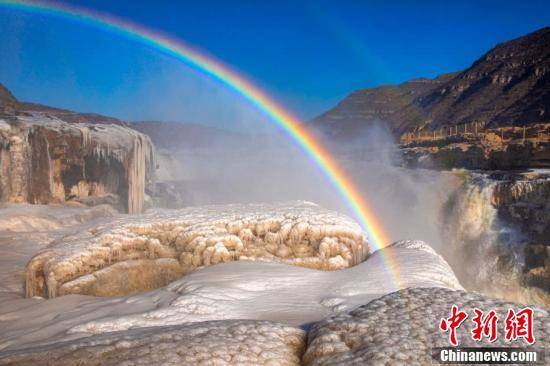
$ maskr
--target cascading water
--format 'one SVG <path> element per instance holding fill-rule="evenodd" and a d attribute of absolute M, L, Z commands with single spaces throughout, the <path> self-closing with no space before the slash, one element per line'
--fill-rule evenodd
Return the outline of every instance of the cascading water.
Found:
<path fill-rule="evenodd" d="M 478 291 L 493 296 L 523 302 L 532 302 L 543 303 L 547 301 L 547 296 L 539 289 L 525 287 L 522 282 L 524 263 L 524 250 L 527 238 L 520 232 L 500 218 L 495 195 L 499 182 L 491 179 L 485 175 L 473 173 L 466 178 L 462 187 L 454 193 L 445 205 L 443 210 L 442 221 L 443 236 L 447 241 L 442 249 L 446 258 L 450 263 L 463 285 L 468 289 Z"/>

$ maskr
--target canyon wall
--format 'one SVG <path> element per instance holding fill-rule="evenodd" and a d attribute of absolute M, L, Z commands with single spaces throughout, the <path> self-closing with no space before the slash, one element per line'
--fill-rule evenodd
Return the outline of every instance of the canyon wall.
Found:
<path fill-rule="evenodd" d="M 526 126 L 541 123 L 548 123 L 550 70 L 550 27 L 546 27 L 532 33 L 498 45 L 477 60 L 468 68 L 459 72 L 441 75 L 433 79 L 419 78 L 397 85 L 387 85 L 355 91 L 331 109 L 313 120 L 311 124 L 335 139 L 343 139 L 355 136 L 371 123 L 383 121 L 397 138 L 404 133 L 422 131 L 432 132 L 444 127 L 451 127 L 476 121 L 485 123 L 489 128 L 520 126 Z"/>
<path fill-rule="evenodd" d="M 546 27 L 522 37 L 497 45 L 463 71 L 441 75 L 433 79 L 417 78 L 398 85 L 386 85 L 354 91 L 334 107 L 311 121 L 310 125 L 330 140 L 342 145 L 361 140 L 369 127 L 381 123 L 392 133 L 396 141 L 400 140 L 406 166 L 441 169 L 461 168 L 472 169 L 505 169 L 550 168 L 550 120 L 548 116 L 550 96 L 550 27 Z"/>
<path fill-rule="evenodd" d="M 459 128 L 441 129 L 436 132 L 432 132 L 408 134 L 401 139 L 401 150 L 403 154 L 403 162 L 407 167 L 434 169 L 449 169 L 456 168 L 494 170 L 503 170 L 533 168 L 550 168 L 550 123 L 542 123 L 524 127 L 502 127 L 491 129 L 478 130 L 478 126 L 473 124 L 463 125 Z"/>
<path fill-rule="evenodd" d="M 72 200 L 87 204 L 110 203 L 130 213 L 138 213 L 142 211 L 145 197 L 145 188 L 152 184 L 154 175 L 154 147 L 149 137 L 121 124 L 97 124 L 92 122 L 70 123 L 50 113 L 41 111 L 27 111 L 0 115 L 0 202 L 44 204 Z"/>

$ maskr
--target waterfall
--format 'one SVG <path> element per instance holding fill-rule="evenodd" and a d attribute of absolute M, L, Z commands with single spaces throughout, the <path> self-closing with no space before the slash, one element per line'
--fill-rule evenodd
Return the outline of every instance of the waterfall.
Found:
<path fill-rule="evenodd" d="M 502 228 L 498 220 L 496 208 L 492 204 L 492 199 L 496 184 L 481 177 L 466 181 L 464 186 L 454 197 L 454 204 L 449 215 L 445 221 L 444 228 L 449 245 L 444 248 L 450 252 L 449 257 L 453 258 L 456 263 L 456 267 L 460 268 L 461 276 L 466 286 L 482 287 L 489 286 L 499 272 L 497 269 L 500 256 L 501 242 L 500 232 Z"/>
<path fill-rule="evenodd" d="M 143 212 L 143 205 L 145 194 L 145 187 L 149 176 L 147 169 L 153 162 L 153 157 L 152 146 L 150 140 L 142 135 L 136 133 L 133 142 L 133 147 L 130 156 L 129 165 L 127 170 L 128 190 L 128 213 L 133 214 Z"/>
<path fill-rule="evenodd" d="M 491 296 L 522 302 L 540 302 L 544 296 L 538 289 L 525 287 L 522 283 L 522 273 L 524 266 L 524 250 L 527 238 L 517 230 L 499 217 L 498 200 L 498 190 L 500 182 L 481 174 L 472 173 L 465 181 L 463 185 L 446 203 L 442 217 L 442 226 L 443 236 L 447 241 L 443 247 L 443 254 L 450 263 L 464 287 L 470 290 L 478 291 Z"/>
<path fill-rule="evenodd" d="M 133 214 L 142 212 L 142 207 L 144 188 L 141 183 L 144 179 L 144 173 L 145 169 L 144 166 L 143 147 L 139 138 L 134 138 L 133 143 L 133 147 L 130 156 L 129 165 L 127 169 L 128 193 L 128 213 Z"/>

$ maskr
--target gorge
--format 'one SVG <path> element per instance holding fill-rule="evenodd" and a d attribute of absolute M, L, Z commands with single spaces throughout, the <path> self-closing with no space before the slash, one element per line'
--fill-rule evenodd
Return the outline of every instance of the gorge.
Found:
<path fill-rule="evenodd" d="M 531 34 L 498 46 L 461 72 L 358 91 L 306 125 L 358 188 L 387 233 L 387 243 L 367 232 L 327 179 L 286 136 L 250 134 L 179 122 L 128 122 L 91 113 L 81 113 L 20 101 L 0 84 L 0 350 L 0 365 L 239 364 L 290 365 L 431 364 L 430 348 L 448 346 L 447 336 L 436 327 L 455 304 L 471 313 L 475 308 L 493 309 L 503 320 L 509 308 L 530 307 L 539 348 L 550 346 L 550 125 L 547 115 L 549 97 L 550 27 Z M 463 347 L 508 346 L 501 330 L 498 342 L 472 340 L 470 323 L 457 331 Z"/>

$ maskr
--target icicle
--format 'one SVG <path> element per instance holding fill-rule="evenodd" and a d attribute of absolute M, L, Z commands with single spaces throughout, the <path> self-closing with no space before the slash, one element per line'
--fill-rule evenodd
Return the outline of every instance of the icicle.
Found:
<path fill-rule="evenodd" d="M 146 168 L 146 162 L 143 144 L 142 136 L 140 135 L 134 138 L 133 143 L 133 147 L 129 163 L 127 176 L 128 184 L 128 211 L 130 214 L 141 213 L 143 209 L 143 202 L 145 190 Z"/>

